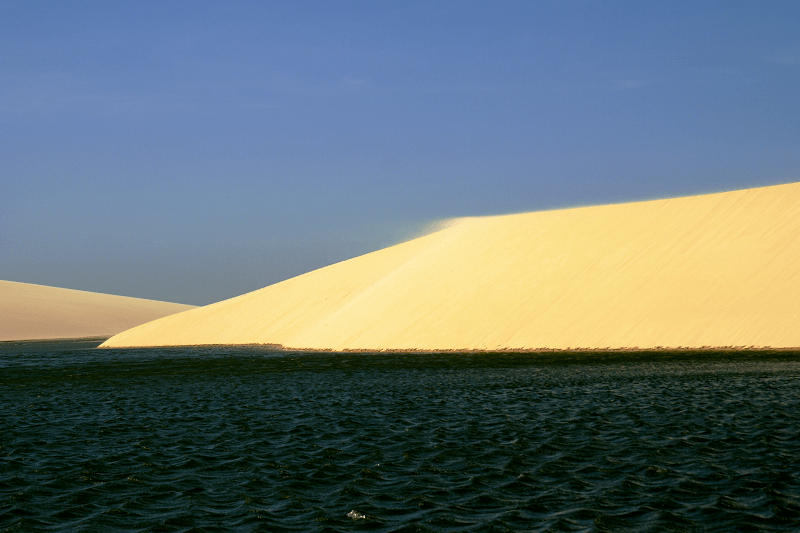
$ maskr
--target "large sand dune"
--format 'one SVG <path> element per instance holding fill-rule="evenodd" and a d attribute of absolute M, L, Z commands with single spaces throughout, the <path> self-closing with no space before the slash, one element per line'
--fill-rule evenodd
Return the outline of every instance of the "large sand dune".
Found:
<path fill-rule="evenodd" d="M 0 341 L 19 340 L 80 338 L 109 336 L 133 327 L 165 316 L 196 308 L 193 306 L 74 290 L 0 280 Z"/>
<path fill-rule="evenodd" d="M 460 219 L 442 231 L 333 265 L 235 298 L 145 324 L 110 338 L 103 346 L 139 346 L 266 343 L 306 349 L 419 349 L 424 350 L 477 349 L 719 347 L 723 346 L 800 347 L 800 183 L 700 196 L 500 216 Z"/>

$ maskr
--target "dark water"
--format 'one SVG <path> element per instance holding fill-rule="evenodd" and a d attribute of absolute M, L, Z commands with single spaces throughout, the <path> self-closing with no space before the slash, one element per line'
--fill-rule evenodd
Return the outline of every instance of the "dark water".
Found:
<path fill-rule="evenodd" d="M 0 531 L 800 531 L 800 354 L 754 353 L 688 354 L 556 355 L 373 355 L 278 353 L 254 349 L 92 350 L 80 345 L 0 345 Z"/>

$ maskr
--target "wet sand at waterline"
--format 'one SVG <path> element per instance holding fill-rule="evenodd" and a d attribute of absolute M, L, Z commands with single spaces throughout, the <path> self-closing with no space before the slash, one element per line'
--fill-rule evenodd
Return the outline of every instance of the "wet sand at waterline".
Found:
<path fill-rule="evenodd" d="M 106 340 L 104 347 L 228 344 L 273 344 L 296 349 L 371 350 L 488 350 L 716 347 L 800 347 L 800 183 L 689 197 L 499 216 L 457 219 L 443 230 L 389 248 L 335 264 L 235 298 L 138 326 Z"/>
<path fill-rule="evenodd" d="M 0 341 L 46 339 L 66 339 L 100 337 L 107 337 L 144 323 L 166 316 L 196 308 L 194 306 L 90 292 L 8 281 L 0 281 Z"/>

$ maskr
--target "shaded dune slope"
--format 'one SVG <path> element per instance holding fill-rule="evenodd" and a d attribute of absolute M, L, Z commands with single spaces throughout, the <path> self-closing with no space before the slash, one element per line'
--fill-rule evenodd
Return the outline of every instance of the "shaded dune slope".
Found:
<path fill-rule="evenodd" d="M 110 336 L 133 327 L 165 316 L 195 308 L 194 306 L 60 288 L 6 281 L 0 281 L 0 341 L 19 340 L 79 338 Z"/>
<path fill-rule="evenodd" d="M 300 349 L 431 350 L 466 349 L 488 350 L 521 349 L 699 347 L 743 346 L 800 347 L 800 184 L 783 185 L 700 196 L 500 216 L 461 219 L 442 231 L 323 268 L 242 296 L 144 324 L 109 339 L 103 346 L 138 346 L 265 343 Z"/>

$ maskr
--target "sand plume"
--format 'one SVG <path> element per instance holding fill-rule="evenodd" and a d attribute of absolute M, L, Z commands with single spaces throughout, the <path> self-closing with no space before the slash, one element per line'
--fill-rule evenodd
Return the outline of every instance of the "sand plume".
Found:
<path fill-rule="evenodd" d="M 37 285 L 0 280 L 0 341 L 19 340 L 80 338 L 110 336 L 130 328 L 165 316 L 195 308 L 194 306 Z"/>
<path fill-rule="evenodd" d="M 323 268 L 244 295 L 139 326 L 109 339 L 103 346 L 139 346 L 266 343 L 306 349 L 426 350 L 477 349 L 716 347 L 727 346 L 800 347 L 800 183 L 699 196 L 489 217 L 463 218 L 439 232 Z"/>

